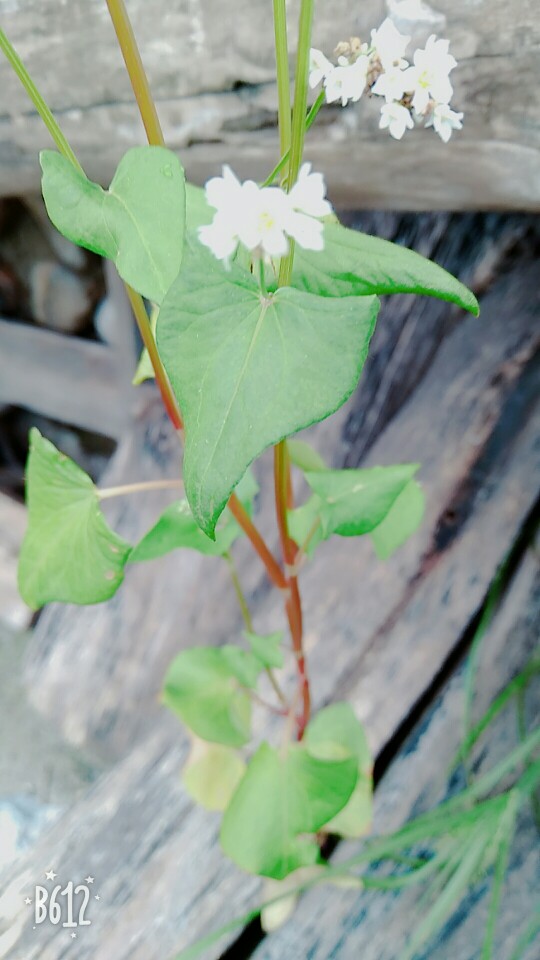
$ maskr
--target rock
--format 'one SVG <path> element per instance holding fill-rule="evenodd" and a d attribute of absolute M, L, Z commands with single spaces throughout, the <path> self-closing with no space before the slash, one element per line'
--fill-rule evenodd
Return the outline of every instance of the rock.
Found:
<path fill-rule="evenodd" d="M 55 228 L 49 219 L 42 197 L 36 194 L 31 194 L 25 197 L 25 205 L 59 260 L 66 266 L 76 271 L 82 271 L 87 267 L 89 257 L 86 251 L 72 243 L 60 234 Z"/>
<path fill-rule="evenodd" d="M 94 305 L 93 282 L 74 273 L 64 266 L 53 261 L 39 261 L 32 266 L 29 279 L 31 313 L 37 323 L 60 332 L 73 334 L 80 333 L 86 325 Z"/>

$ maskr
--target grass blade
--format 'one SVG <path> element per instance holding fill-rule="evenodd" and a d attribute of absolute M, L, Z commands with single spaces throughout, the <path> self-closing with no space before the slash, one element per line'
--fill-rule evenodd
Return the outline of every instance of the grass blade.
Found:
<path fill-rule="evenodd" d="M 523 954 L 526 949 L 540 933 L 540 905 L 536 910 L 531 920 L 519 937 L 514 950 L 509 960 L 521 960 Z"/>
<path fill-rule="evenodd" d="M 502 816 L 498 832 L 500 837 L 497 852 L 491 899 L 482 950 L 481 960 L 492 960 L 495 940 L 496 927 L 512 841 L 514 836 L 517 812 L 519 807 L 519 795 L 512 791 L 509 795 L 507 808 Z"/>
<path fill-rule="evenodd" d="M 491 704 L 480 720 L 472 727 L 462 743 L 452 762 L 451 770 L 467 759 L 476 743 L 484 732 L 510 700 L 522 693 L 534 675 L 540 672 L 540 658 L 534 657 L 526 666 L 523 671 L 514 678 L 501 692 Z"/>
<path fill-rule="evenodd" d="M 423 921 L 417 928 L 405 951 L 402 955 L 401 960 L 412 960 L 418 949 L 435 935 L 444 924 L 456 905 L 460 902 L 473 879 L 482 861 L 489 839 L 483 828 L 465 849 L 458 866 L 441 894 Z"/>

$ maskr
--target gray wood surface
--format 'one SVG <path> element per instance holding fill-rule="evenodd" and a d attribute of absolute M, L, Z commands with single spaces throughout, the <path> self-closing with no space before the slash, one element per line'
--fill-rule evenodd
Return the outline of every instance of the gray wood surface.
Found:
<path fill-rule="evenodd" d="M 50 928 L 35 938 L 20 901 L 45 861 L 64 877 L 93 873 L 99 881 L 102 900 L 73 955 L 79 960 L 161 960 L 255 902 L 259 882 L 240 874 L 220 855 L 216 818 L 192 807 L 183 793 L 178 774 L 187 746 L 182 727 L 155 702 L 164 668 L 178 647 L 198 642 L 234 640 L 240 626 L 224 571 L 215 573 L 209 595 L 206 561 L 188 552 L 130 572 L 124 590 L 107 605 L 88 610 L 52 607 L 43 614 L 28 653 L 27 676 L 32 703 L 55 722 L 68 741 L 118 763 L 11 874 L 3 902 L 13 924 L 2 934 L 12 960 L 57 960 L 70 954 L 62 930 Z M 338 540 L 328 543 L 302 576 L 308 614 L 307 635 L 316 704 L 348 695 L 367 724 L 373 749 L 378 754 L 441 669 L 485 597 L 489 583 L 529 513 L 538 491 L 537 270 L 530 241 L 516 266 L 493 283 L 482 301 L 483 319 L 465 318 L 448 308 L 434 326 L 439 349 L 416 391 L 404 384 L 410 396 L 367 452 L 364 463 L 419 459 L 429 505 L 422 530 L 386 565 L 375 563 L 368 544 Z M 179 456 L 154 401 L 137 422 L 131 439 L 119 449 L 104 484 L 177 473 Z M 327 423 L 314 431 L 314 441 L 334 463 L 355 456 L 344 427 L 355 430 L 369 399 L 362 390 L 334 422 L 335 435 Z M 373 364 L 400 354 L 409 335 L 422 343 L 424 326 L 414 323 L 414 309 L 396 322 L 390 306 L 382 320 Z M 259 628 L 276 627 L 276 597 L 267 590 L 246 547 L 239 556 Z M 130 538 L 146 527 L 165 500 L 111 501 L 115 525 Z M 273 729 L 257 717 L 257 732 L 273 737 Z M 392 407 L 381 405 L 380 424 L 388 420 Z M 258 515 L 264 527 L 268 505 Z"/>
<path fill-rule="evenodd" d="M 432 31 L 449 38 L 460 65 L 454 73 L 455 108 L 465 111 L 465 129 L 444 146 L 432 130 L 415 130 L 399 144 L 378 128 L 378 104 L 363 101 L 346 109 L 327 109 L 320 125 L 309 137 L 308 155 L 327 176 L 332 198 L 337 204 L 407 209 L 540 208 L 540 58 L 540 26 L 534 0 L 436 0 L 433 4 L 412 0 L 369 0 L 353 8 L 348 0 L 330 0 L 317 6 L 314 43 L 330 54 L 337 42 L 355 33 L 365 37 L 389 12 L 398 26 L 420 45 Z M 219 0 L 129 0 L 128 4 L 168 142 L 180 154 L 192 179 L 201 183 L 228 161 L 243 175 L 263 177 L 277 158 L 276 106 L 270 5 L 264 0 L 234 0 L 224 18 Z M 53 108 L 91 176 L 108 181 L 123 150 L 143 141 L 144 136 L 103 0 L 70 0 L 69 7 L 54 0 L 0 0 L 0 20 Z M 49 145 L 48 137 L 5 62 L 0 63 L 0 195 L 35 189 L 39 181 L 38 149 Z M 296 43 L 298 0 L 290 0 L 291 51 Z"/>
<path fill-rule="evenodd" d="M 360 893 L 324 886 L 307 893 L 290 922 L 266 939 L 253 955 L 254 960 L 281 960 L 285 957 L 308 957 L 312 960 L 352 960 L 398 960 L 408 938 L 424 917 L 428 908 L 420 903 L 426 888 L 419 885 L 397 894 L 369 891 Z M 374 830 L 378 835 L 396 830 L 408 819 L 436 806 L 448 793 L 448 770 L 460 743 L 466 694 L 463 668 L 448 683 L 411 734 L 376 791 Z M 540 615 L 540 568 L 538 556 L 531 550 L 523 561 L 482 644 L 474 706 L 476 720 L 489 704 L 538 649 L 538 622 Z M 519 824 L 498 917 L 495 960 L 509 960 L 517 940 L 537 906 L 540 880 L 540 839 L 528 806 Z M 416 954 L 419 960 L 479 960 L 489 905 L 490 882 L 484 877 L 437 938 Z M 473 755 L 474 776 L 483 774 L 518 745 L 514 702 L 487 732 Z M 335 862 L 354 856 L 361 847 L 360 843 L 346 843 L 339 846 Z M 523 955 L 523 960 L 538 958 L 538 938 Z M 534 717 L 538 720 L 537 687 L 529 698 Z M 464 786 L 463 776 L 450 779 L 451 793 Z"/>
<path fill-rule="evenodd" d="M 92 341 L 71 337 L 25 324 L 0 319 L 0 402 L 23 407 L 59 421 L 116 439 L 127 429 L 131 419 L 128 397 L 130 378 L 123 363 L 119 363 L 117 354 L 109 346 Z"/>
<path fill-rule="evenodd" d="M 2 535 L 0 542 L 0 620 L 13 628 L 23 628 L 29 625 L 31 613 L 20 597 L 17 586 L 17 560 L 26 525 L 26 511 L 22 504 L 18 503 L 4 495 L 0 494 L 0 528 Z"/>

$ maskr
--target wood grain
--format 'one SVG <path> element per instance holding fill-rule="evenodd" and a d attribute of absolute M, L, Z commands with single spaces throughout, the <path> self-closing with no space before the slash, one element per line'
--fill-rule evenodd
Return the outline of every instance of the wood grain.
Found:
<path fill-rule="evenodd" d="M 44 330 L 28 325 L 0 319 L 0 402 L 23 407 L 62 422 L 116 439 L 120 437 L 130 423 L 130 379 L 123 362 L 119 362 L 116 352 L 105 345 Z"/>
<path fill-rule="evenodd" d="M 414 130 L 399 144 L 378 128 L 379 104 L 365 100 L 346 109 L 328 108 L 309 138 L 308 156 L 325 172 L 335 204 L 402 209 L 540 209 L 540 101 L 536 93 L 540 85 L 540 26 L 532 0 L 482 0 L 437 0 L 437 4 L 368 0 L 352 10 L 349 0 L 332 0 L 318 6 L 314 42 L 329 54 L 337 42 L 355 33 L 365 37 L 389 12 L 397 26 L 421 45 L 431 32 L 449 38 L 460 65 L 453 75 L 455 108 L 465 111 L 465 128 L 445 146 L 431 130 Z M 178 5 L 131 0 L 129 7 L 169 145 L 180 154 L 190 177 L 201 184 L 227 161 L 242 174 L 262 179 L 277 157 L 276 98 L 270 13 L 266 0 L 235 0 L 224 23 L 218 0 L 194 0 Z M 70 15 L 54 0 L 0 0 L 2 25 L 22 55 L 90 175 L 108 183 L 123 150 L 145 139 L 104 3 L 70 0 Z M 35 189 L 39 182 L 38 152 L 49 140 L 6 63 L 0 63 L 0 195 Z M 298 0 L 290 0 L 291 50 L 295 50 Z"/>
<path fill-rule="evenodd" d="M 343 960 L 360 956 L 365 960 L 397 960 L 407 939 L 427 912 L 420 902 L 425 890 L 421 885 L 395 895 L 378 892 L 354 892 L 322 887 L 307 894 L 290 922 L 263 942 L 253 955 L 254 960 L 277 960 L 288 956 Z M 445 687 L 410 736 L 376 791 L 374 831 L 382 834 L 399 828 L 405 821 L 429 809 L 465 785 L 462 774 L 447 780 L 447 773 L 459 745 L 464 713 L 464 669 L 460 669 Z M 537 555 L 531 551 L 524 559 L 494 621 L 482 642 L 474 707 L 477 720 L 489 704 L 538 649 L 537 625 L 540 614 L 540 568 Z M 498 960 L 508 960 L 522 929 L 526 926 L 535 909 L 540 872 L 540 842 L 529 808 L 525 810 L 519 824 L 498 917 L 495 956 Z M 418 957 L 436 960 L 478 960 L 488 912 L 490 883 L 485 877 L 444 928 L 441 935 L 419 952 Z M 473 756 L 474 776 L 483 774 L 518 745 L 514 702 L 489 730 Z M 336 862 L 354 856 L 361 844 L 346 843 L 339 846 Z M 537 958 L 538 940 L 524 953 L 524 960 Z M 530 691 L 533 716 L 535 691 Z"/>

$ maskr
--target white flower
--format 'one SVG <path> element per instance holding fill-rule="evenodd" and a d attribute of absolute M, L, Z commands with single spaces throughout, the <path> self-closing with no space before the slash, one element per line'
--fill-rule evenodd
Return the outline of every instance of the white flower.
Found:
<path fill-rule="evenodd" d="M 333 211 L 331 205 L 325 197 L 326 189 L 322 173 L 311 173 L 311 163 L 305 163 L 301 167 L 297 181 L 288 195 L 289 201 L 294 209 L 311 217 L 317 218 L 327 216 Z"/>
<path fill-rule="evenodd" d="M 406 72 L 398 66 L 393 66 L 379 76 L 372 88 L 372 93 L 380 96 L 384 96 L 387 102 L 396 101 L 400 101 L 408 88 L 405 80 Z"/>
<path fill-rule="evenodd" d="M 334 70 L 334 66 L 321 51 L 315 48 L 311 48 L 310 53 L 309 76 L 309 85 L 312 90 Z"/>
<path fill-rule="evenodd" d="M 411 37 L 400 34 L 391 19 L 386 18 L 378 29 L 371 31 L 372 46 L 385 71 L 389 70 L 393 66 L 405 67 L 409 64 L 403 58 Z"/>
<path fill-rule="evenodd" d="M 410 112 L 408 109 L 397 102 L 392 102 L 383 104 L 381 110 L 380 129 L 389 129 L 390 134 L 394 139 L 401 140 L 404 135 L 406 129 L 411 129 L 415 126 Z"/>
<path fill-rule="evenodd" d="M 425 125 L 427 127 L 433 126 L 435 130 L 439 135 L 442 140 L 446 143 L 450 140 L 453 130 L 461 130 L 463 125 L 462 122 L 464 114 L 453 111 L 448 103 L 436 103 Z"/>
<path fill-rule="evenodd" d="M 301 169 L 298 180 L 289 195 L 278 187 L 260 187 L 251 180 L 241 183 L 228 166 L 223 166 L 223 176 L 210 179 L 206 186 L 206 199 L 216 210 L 212 224 L 199 227 L 199 240 L 210 248 L 216 257 L 228 264 L 240 243 L 255 255 L 268 259 L 285 256 L 289 248 L 289 237 L 293 238 L 305 249 L 320 250 L 324 247 L 323 224 L 315 218 L 328 215 L 332 208 L 325 198 L 325 187 L 322 175 L 311 173 L 311 165 L 305 164 Z"/>
<path fill-rule="evenodd" d="M 349 100 L 357 102 L 365 91 L 369 64 L 368 56 L 361 55 L 354 64 L 348 64 L 344 58 L 340 58 L 340 65 L 334 68 L 325 78 L 324 83 L 327 102 L 331 103 L 341 101 L 342 106 L 346 106 Z"/>
<path fill-rule="evenodd" d="M 414 93 L 412 104 L 413 109 L 419 114 L 424 114 L 429 105 L 430 99 L 443 103 L 448 103 L 453 93 L 453 89 L 448 75 L 457 64 L 455 58 L 449 54 L 449 40 L 437 40 L 433 34 L 428 40 L 424 50 L 417 50 L 414 55 L 414 65 L 405 71 L 406 90 Z"/>

